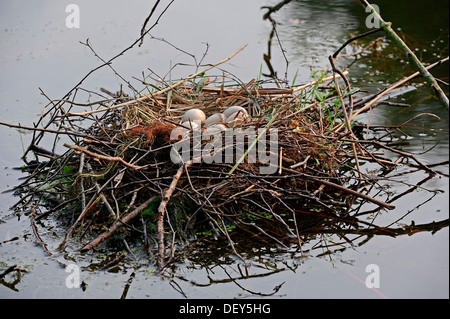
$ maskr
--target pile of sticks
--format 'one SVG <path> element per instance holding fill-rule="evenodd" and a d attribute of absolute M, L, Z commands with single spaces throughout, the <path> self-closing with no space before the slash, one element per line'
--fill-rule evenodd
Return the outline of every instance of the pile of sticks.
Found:
<path fill-rule="evenodd" d="M 371 128 L 355 123 L 354 116 L 370 108 L 384 93 L 357 100 L 344 73 L 334 65 L 335 58 L 330 57 L 332 72 L 297 88 L 264 87 L 267 83 L 255 80 L 237 84 L 235 79 L 229 80 L 227 76 L 207 77 L 205 72 L 233 58 L 242 48 L 228 58 L 171 85 L 164 84 L 155 91 L 134 100 L 122 92 L 113 93 L 102 89 L 109 97 L 86 105 L 67 100 L 51 101 L 34 127 L 12 126 L 33 131 L 32 141 L 24 156 L 26 171 L 30 174 L 15 189 L 21 197 L 15 207 L 22 209 L 32 207 L 32 222 L 55 215 L 67 223 L 66 233 L 58 248 L 65 249 L 69 242 L 77 242 L 81 251 L 89 251 L 117 237 L 139 239 L 148 254 L 154 257 L 161 270 L 174 258 L 176 247 L 189 245 L 201 236 L 227 239 L 234 254 L 240 256 L 232 238 L 238 233 L 250 234 L 253 239 L 288 249 L 295 247 L 299 249 L 308 239 L 310 229 L 329 219 L 340 220 L 365 203 L 371 203 L 379 210 L 395 208 L 392 204 L 380 198 L 387 193 L 379 184 L 385 174 L 399 165 L 414 165 L 432 174 L 436 173 L 412 155 L 388 146 L 389 132 L 379 139 Z M 244 107 L 250 117 L 233 129 L 252 128 L 277 131 L 277 163 L 250 162 L 246 151 L 241 158 L 235 157 L 232 162 L 204 163 L 195 159 L 174 163 L 169 154 L 175 142 L 169 135 L 187 110 L 197 108 L 210 115 L 232 105 Z M 400 155 L 396 162 L 383 157 L 382 149 Z M 362 161 L 371 163 L 371 175 L 367 176 L 360 167 Z M 269 165 L 276 166 L 274 174 L 262 174 L 260 168 Z M 244 147 L 248 152 L 256 144 L 248 142 Z M 79 106 L 91 109 L 75 113 Z M 35 155 L 33 160 L 26 160 L 29 154 Z M 227 147 L 235 148 L 242 146 L 234 144 Z"/>
<path fill-rule="evenodd" d="M 425 68 L 417 62 L 419 72 L 404 78 L 374 95 L 358 97 L 347 79 L 348 72 L 339 70 L 335 63 L 341 50 L 352 41 L 383 30 L 396 39 L 390 25 L 381 19 L 382 27 L 351 39 L 330 57 L 331 72 L 326 72 L 311 82 L 294 88 L 282 86 L 276 76 L 271 83 L 255 79 L 244 83 L 225 73 L 219 76 L 206 76 L 207 72 L 228 61 L 243 50 L 244 46 L 222 61 L 198 71 L 201 60 L 193 74 L 174 83 L 162 80 L 152 86 L 144 81 L 145 89 L 138 91 L 112 68 L 111 62 L 142 41 L 173 1 L 169 3 L 151 27 L 146 30 L 146 26 L 158 5 L 157 1 L 142 28 L 141 37 L 120 53 L 107 61 L 99 57 L 87 40 L 84 44 L 104 63 L 91 71 L 68 93 L 60 100 L 52 100 L 42 93 L 49 101 L 36 123 L 31 127 L 0 122 L 1 125 L 34 132 L 30 144 L 23 157 L 25 164 L 22 168 L 28 174 L 14 190 L 20 198 L 13 208 L 30 212 L 31 225 L 38 241 L 49 255 L 54 256 L 35 224 L 38 220 L 54 217 L 63 222 L 64 235 L 58 249 L 65 250 L 69 246 L 84 252 L 92 251 L 101 245 L 120 242 L 130 252 L 128 242 L 133 239 L 163 270 L 175 257 L 176 249 L 191 247 L 193 243 L 211 238 L 226 240 L 234 254 L 244 259 L 235 244 L 236 238 L 242 235 L 265 245 L 300 250 L 313 234 L 335 227 L 348 242 L 344 234 L 371 232 L 396 234 L 404 231 L 372 226 L 363 231 L 357 218 L 360 207 L 368 202 L 372 212 L 395 208 L 381 182 L 388 173 L 400 165 L 409 165 L 433 175 L 435 171 L 412 155 L 388 145 L 392 138 L 391 131 L 354 122 L 356 116 L 375 107 L 389 92 L 421 75 L 429 81 L 447 108 L 448 101 L 428 73 L 430 69 L 447 62 L 448 57 Z M 276 163 L 251 162 L 247 152 L 229 162 L 205 163 L 194 158 L 174 163 L 169 154 L 177 140 L 171 140 L 171 133 L 179 124 L 184 112 L 195 107 L 209 115 L 233 105 L 244 107 L 250 117 L 232 129 L 260 128 L 266 133 L 276 129 L 277 135 Z M 131 98 L 121 90 L 115 94 L 103 88 L 100 93 L 84 89 L 80 86 L 88 76 L 102 67 L 108 67 L 132 89 L 137 98 Z M 270 8 L 264 19 L 290 1 L 284 1 Z M 243 145 L 233 144 L 226 146 L 235 149 L 242 146 L 248 151 L 256 145 L 249 142 Z M 275 166 L 272 174 L 261 173 L 260 167 Z M 396 160 L 385 157 L 384 150 L 399 156 Z M 362 163 L 370 168 L 370 176 L 363 172 Z M 84 92 L 89 102 L 79 103 Z M 434 223 L 421 228 L 437 228 Z M 94 95 L 102 98 L 92 102 Z"/>
<path fill-rule="evenodd" d="M 294 243 L 300 247 L 305 238 L 301 238 L 301 212 L 319 209 L 335 215 L 344 214 L 356 201 L 369 201 L 384 209 L 394 209 L 392 205 L 358 190 L 376 182 L 373 178 L 366 178 L 359 168 L 359 160 L 371 161 L 385 167 L 395 167 L 397 164 L 373 154 L 367 148 L 367 140 L 359 141 L 353 131 L 341 120 L 343 114 L 336 109 L 333 118 L 324 119 L 323 110 L 314 98 L 306 99 L 306 90 L 319 89 L 319 84 L 334 79 L 326 76 L 299 89 L 258 88 L 254 80 L 239 87 L 231 87 L 206 85 L 201 88 L 184 84 L 147 99 L 114 102 L 106 109 L 102 108 L 103 114 L 100 118 L 94 117 L 95 110 L 78 114 L 67 112 L 61 108 L 43 115 L 49 118 L 58 129 L 34 129 L 35 135 L 28 151 L 34 152 L 37 157 L 47 157 L 46 161 L 29 162 L 26 168 L 30 174 L 20 186 L 22 196 L 20 204 L 46 206 L 47 210 L 36 216 L 35 220 L 68 210 L 72 219 L 59 248 L 65 248 L 76 232 L 83 241 L 81 251 L 90 251 L 110 238 L 120 229 L 131 227 L 136 218 L 143 215 L 142 231 L 148 251 L 152 252 L 152 240 L 149 235 L 149 222 L 155 226 L 158 264 L 162 267 L 166 262 L 168 244 L 172 252 L 183 232 L 196 235 L 202 227 L 215 236 L 226 238 L 235 250 L 230 230 L 239 229 L 260 236 L 286 248 Z M 168 135 L 183 113 L 190 108 L 202 108 L 208 115 L 230 105 L 242 105 L 252 116 L 250 122 L 241 125 L 255 125 L 278 130 L 278 158 L 276 174 L 260 174 L 258 170 L 261 163 L 215 163 L 207 164 L 191 160 L 184 163 L 172 163 L 168 152 L 173 144 Z M 59 155 L 38 144 L 43 135 L 65 136 L 65 152 Z M 176 228 L 169 203 L 187 201 L 191 202 L 184 209 L 180 227 Z M 335 95 L 321 105 L 331 107 L 339 97 Z M 169 91 L 173 97 L 169 108 L 168 104 Z M 80 124 L 91 120 L 92 124 L 84 127 Z M 88 232 L 91 240 L 87 241 L 83 238 Z M 148 211 L 153 204 L 154 211 Z"/>

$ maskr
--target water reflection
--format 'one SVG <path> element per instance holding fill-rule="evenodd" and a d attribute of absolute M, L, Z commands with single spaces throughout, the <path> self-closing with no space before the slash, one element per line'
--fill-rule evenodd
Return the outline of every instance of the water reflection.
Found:
<path fill-rule="evenodd" d="M 227 245 L 225 241 L 211 242 L 207 241 L 201 242 L 181 257 L 183 264 L 177 263 L 166 269 L 164 276 L 176 285 L 175 289 L 184 297 L 190 297 L 176 282 L 186 282 L 195 287 L 201 288 L 232 283 L 242 290 L 242 296 L 265 297 L 284 296 L 283 288 L 285 276 L 271 285 L 266 285 L 259 290 L 247 287 L 246 283 L 255 278 L 272 277 L 280 278 L 277 274 L 284 273 L 296 273 L 302 270 L 304 266 L 310 259 L 323 258 L 328 259 L 332 268 L 337 254 L 341 254 L 347 250 L 359 250 L 372 240 L 380 236 L 386 236 L 393 238 L 404 236 L 411 236 L 421 232 L 433 234 L 449 227 L 449 219 L 435 220 L 419 224 L 408 219 L 421 207 L 434 199 L 442 191 L 431 191 L 424 201 L 418 203 L 401 216 L 391 216 L 389 222 L 379 216 L 383 215 L 379 208 L 367 209 L 367 205 L 359 205 L 346 216 L 334 216 L 326 215 L 322 212 L 299 212 L 302 240 L 302 246 L 288 251 L 269 245 L 263 245 L 255 239 L 249 238 L 238 238 L 232 237 L 246 262 L 239 260 Z M 405 189 L 401 192 L 394 194 L 389 202 L 393 203 L 403 197 L 407 197 L 421 188 L 432 177 L 428 176 L 414 185 L 406 185 Z"/>

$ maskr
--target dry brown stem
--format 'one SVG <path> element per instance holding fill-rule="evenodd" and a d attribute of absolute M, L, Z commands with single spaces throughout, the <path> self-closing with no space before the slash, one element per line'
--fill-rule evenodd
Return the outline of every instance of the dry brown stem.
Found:
<path fill-rule="evenodd" d="M 135 170 L 139 170 L 143 168 L 142 166 L 138 166 L 127 162 L 120 157 L 115 157 L 107 156 L 95 153 L 77 145 L 74 145 L 64 144 L 65 147 L 70 148 L 76 151 L 84 153 L 95 158 L 107 161 L 115 162 L 119 162 L 127 167 L 128 167 Z"/>
<path fill-rule="evenodd" d="M 153 196 L 148 199 L 142 204 L 124 217 L 115 221 L 106 232 L 103 233 L 89 243 L 84 246 L 80 251 L 87 251 L 92 249 L 96 247 L 102 243 L 112 235 L 118 229 L 124 225 L 130 222 L 142 212 L 157 196 Z"/>
<path fill-rule="evenodd" d="M 170 199 L 183 172 L 189 168 L 193 164 L 193 160 L 191 160 L 180 166 L 175 175 L 169 187 L 165 192 L 158 208 L 157 223 L 158 237 L 157 235 L 158 247 L 158 264 L 161 269 L 164 265 L 165 251 L 165 245 L 164 240 L 165 236 L 164 223 L 164 216 L 166 211 L 166 207 Z"/>

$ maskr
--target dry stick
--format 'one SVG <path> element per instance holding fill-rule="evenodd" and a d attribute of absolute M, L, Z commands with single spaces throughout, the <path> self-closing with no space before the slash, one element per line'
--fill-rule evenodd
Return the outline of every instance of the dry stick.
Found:
<path fill-rule="evenodd" d="M 289 168 L 284 168 L 285 171 L 290 173 L 295 174 L 302 176 L 307 179 L 311 180 L 315 182 L 320 183 L 325 185 L 342 191 L 353 195 L 369 201 L 379 206 L 386 208 L 390 210 L 395 209 L 395 206 L 389 204 L 362 193 L 353 190 L 329 181 L 317 178 L 314 177 Z M 275 165 L 273 164 L 268 164 L 273 166 Z"/>
<path fill-rule="evenodd" d="M 149 99 L 167 92 L 179 86 L 188 80 L 196 77 L 201 74 L 206 72 L 230 60 L 236 55 L 242 51 L 247 45 L 245 45 L 238 50 L 234 52 L 227 58 L 198 72 L 167 87 L 159 91 L 152 94 L 146 95 L 134 100 L 129 101 L 108 107 L 101 109 L 89 111 L 78 113 L 66 113 L 67 116 L 84 116 L 96 113 L 115 109 L 139 102 Z"/>
<path fill-rule="evenodd" d="M 347 45 L 356 40 L 369 35 L 379 32 L 383 29 L 379 28 L 370 31 L 363 34 L 358 35 L 349 39 L 333 54 L 333 58 L 335 58 L 336 59 L 338 55 Z M 358 52 L 350 55 L 356 55 L 364 51 L 374 43 L 374 41 L 367 46 Z M 343 56 L 347 56 L 345 55 L 340 55 Z M 375 40 L 376 41 L 379 39 Z"/>
<path fill-rule="evenodd" d="M 17 267 L 16 269 L 17 265 L 13 265 L 13 266 L 8 267 L 4 272 L 0 273 L 0 279 L 1 279 L 7 275 L 9 273 L 13 271 L 16 271 L 17 269 Z"/>
<path fill-rule="evenodd" d="M 380 98 L 388 93 L 394 89 L 400 86 L 416 77 L 420 75 L 420 74 L 419 70 L 413 74 L 401 80 L 394 84 L 390 87 L 385 90 L 378 95 L 372 100 L 364 106 L 361 108 L 351 116 L 350 120 L 352 120 L 358 115 L 377 102 Z M 448 61 L 450 57 L 447 57 L 426 67 L 427 71 L 428 70 Z"/>
<path fill-rule="evenodd" d="M 80 185 L 81 203 L 81 208 L 82 212 L 84 210 L 86 206 L 85 195 L 83 180 L 83 176 L 82 176 L 85 158 L 85 154 L 83 152 L 80 157 L 80 160 L 78 174 L 80 177 Z"/>
<path fill-rule="evenodd" d="M 395 153 L 399 154 L 405 157 L 408 157 L 414 160 L 418 165 L 420 167 L 424 170 L 431 174 L 436 175 L 438 175 L 438 173 L 430 168 L 419 160 L 412 154 L 399 150 L 395 149 L 376 141 L 369 141 L 361 140 L 363 141 L 358 141 L 358 143 L 366 143 L 375 145 L 381 148 L 383 148 Z"/>
<path fill-rule="evenodd" d="M 117 217 L 105 196 L 102 190 L 100 185 L 92 178 L 92 181 L 95 186 L 96 189 L 98 194 L 99 194 L 102 201 L 108 211 L 113 218 Z M 89 163 L 86 163 L 86 166 L 90 172 L 93 172 L 93 170 Z M 84 154 L 85 153 L 81 154 L 84 155 Z"/>
<path fill-rule="evenodd" d="M 167 205 L 169 201 L 184 170 L 191 166 L 194 162 L 194 160 L 190 160 L 180 167 L 177 172 L 174 176 L 172 181 L 169 187 L 166 191 L 163 196 L 160 204 L 158 208 L 157 223 L 157 228 L 158 234 L 157 238 L 158 246 L 158 263 L 159 269 L 162 269 L 164 262 L 164 250 L 165 252 L 164 237 L 165 232 L 164 229 L 164 217 Z"/>
<path fill-rule="evenodd" d="M 365 111 L 372 106 L 381 98 L 388 93 L 398 87 L 420 75 L 420 71 L 419 73 L 418 71 L 413 74 L 401 80 L 396 83 L 385 89 L 374 97 L 371 101 L 362 107 L 350 117 L 350 121 L 352 121 L 356 116 Z M 430 65 L 426 67 L 429 70 L 446 62 L 450 59 L 447 57 Z M 344 126 L 344 124 L 339 124 L 336 128 L 332 129 L 336 132 L 340 131 Z"/>
<path fill-rule="evenodd" d="M 13 124 L 2 122 L 0 122 L 0 125 L 6 126 L 8 127 L 26 130 L 29 130 L 41 132 L 45 132 L 57 134 L 63 134 L 70 135 L 87 138 L 93 138 L 92 136 L 85 134 L 77 132 L 65 131 L 54 130 L 50 129 L 33 127 L 25 126 L 20 125 L 22 124 Z"/>
<path fill-rule="evenodd" d="M 161 0 L 157 0 L 157 1 L 152 8 L 150 13 L 148 17 L 145 20 L 143 25 L 141 29 L 141 40 L 139 46 L 140 47 L 142 46 L 144 38 L 146 31 L 145 33 L 145 28 L 150 19 L 155 11 L 160 1 Z"/>
<path fill-rule="evenodd" d="M 369 7 L 373 15 L 377 18 L 381 25 L 381 27 L 386 33 L 400 48 L 406 52 L 410 61 L 414 64 L 426 81 L 431 87 L 442 104 L 448 108 L 449 108 L 449 99 L 442 90 L 435 79 L 428 71 L 423 65 L 414 53 L 406 44 L 396 33 L 392 28 L 390 22 L 385 22 L 378 12 L 372 7 L 372 5 L 365 0 L 359 0 L 365 7 Z"/>
<path fill-rule="evenodd" d="M 293 0 L 284 0 L 273 6 L 264 6 L 260 8 L 263 9 L 268 9 L 268 13 L 267 11 L 263 16 L 263 17 L 264 20 L 268 19 L 273 12 L 277 12 L 279 10 L 285 5 L 291 2 Z"/>
<path fill-rule="evenodd" d="M 141 212 L 147 208 L 147 206 L 158 196 L 153 196 L 147 200 L 142 204 L 127 215 L 124 218 L 116 220 L 108 230 L 100 235 L 89 243 L 84 246 L 81 250 L 83 252 L 90 250 L 96 247 L 103 242 L 113 234 L 117 229 L 123 225 L 128 223 L 138 216 Z"/>
<path fill-rule="evenodd" d="M 347 78 L 345 76 L 335 65 L 335 58 L 329 55 L 329 59 L 333 72 L 333 76 L 337 73 L 341 75 L 347 85 L 347 89 L 349 93 L 349 105 L 350 103 L 349 111 L 351 115 L 353 107 L 353 102 L 352 95 L 350 91 L 350 85 Z M 353 138 L 356 139 L 351 127 L 351 121 L 349 117 L 340 88 L 339 84 L 336 78 L 334 78 L 334 83 L 335 83 L 338 94 L 344 114 L 347 125 L 347 128 Z M 355 143 L 352 143 L 352 148 L 358 172 L 360 178 L 363 178 L 360 167 L 357 153 Z"/>
<path fill-rule="evenodd" d="M 96 197 L 97 196 L 93 196 L 89 202 L 87 203 L 85 208 L 80 214 L 75 222 L 67 233 L 64 239 L 60 244 L 58 248 L 63 249 L 65 245 L 66 245 L 75 229 L 82 220 L 83 220 L 87 213 L 93 207 L 101 200 L 100 196 Z"/>
<path fill-rule="evenodd" d="M 97 191 L 86 205 L 84 211 L 83 209 L 77 219 L 66 234 L 65 238 L 64 239 L 59 246 L 59 249 L 64 249 L 62 248 L 66 245 L 72 234 L 81 221 L 85 218 L 86 214 L 102 199 L 101 195 L 103 190 L 113 179 L 117 175 L 113 175 L 112 177 L 108 179 L 104 185 L 97 189 Z M 100 196 L 95 196 L 98 195 Z"/>
<path fill-rule="evenodd" d="M 117 162 L 119 162 L 128 167 L 132 169 L 137 170 L 144 168 L 143 166 L 137 166 L 133 164 L 131 164 L 119 157 L 112 157 L 99 154 L 90 151 L 77 145 L 72 145 L 64 144 L 65 147 L 72 149 L 76 151 L 81 152 L 96 158 L 108 161 Z"/>
<path fill-rule="evenodd" d="M 319 82 L 321 83 L 333 80 L 334 79 L 334 76 L 328 76 L 330 77 L 325 77 L 325 78 L 310 82 L 301 86 L 297 87 L 294 89 L 293 89 L 288 93 L 283 94 L 278 96 L 273 97 L 272 100 L 274 100 L 280 98 L 286 97 L 292 94 L 307 88 L 311 86 L 315 85 Z M 341 72 L 345 75 L 347 75 L 350 73 L 347 71 Z M 342 76 L 339 74 L 335 76 L 336 78 L 340 78 Z"/>
<path fill-rule="evenodd" d="M 31 210 L 30 221 L 33 232 L 36 238 L 39 243 L 43 248 L 48 255 L 52 258 L 57 261 L 57 263 L 64 267 L 66 267 L 66 265 L 57 259 L 55 257 L 52 253 L 48 250 L 47 245 L 41 238 L 36 228 L 35 223 L 35 218 L 36 212 L 34 208 L 34 206 Z"/>
<path fill-rule="evenodd" d="M 389 204 L 362 193 L 355 191 L 345 187 L 328 181 L 315 178 L 309 178 L 312 180 L 316 182 L 324 184 L 327 186 L 338 189 L 356 196 L 367 200 L 377 205 L 385 208 L 391 210 L 395 209 L 395 206 Z"/>

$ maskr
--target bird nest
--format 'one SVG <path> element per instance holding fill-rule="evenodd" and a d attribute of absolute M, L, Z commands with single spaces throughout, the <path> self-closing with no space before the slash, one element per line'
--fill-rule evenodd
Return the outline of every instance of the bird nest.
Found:
<path fill-rule="evenodd" d="M 73 102 L 67 110 L 58 103 L 44 113 L 38 123 L 46 126 L 42 129 L 35 128 L 32 142 L 28 150 L 37 156 L 23 167 L 30 174 L 19 187 L 21 198 L 18 205 L 30 207 L 33 221 L 54 216 L 64 223 L 64 237 L 58 248 L 66 248 L 69 243 L 79 251 L 93 251 L 99 246 L 125 239 L 137 243 L 163 267 L 174 256 L 174 252 L 201 240 L 226 240 L 235 254 L 240 255 L 234 241 L 238 236 L 286 249 L 299 249 L 314 234 L 310 231 L 332 222 L 340 222 L 343 216 L 349 217 L 355 206 L 370 202 L 380 209 L 393 209 L 392 205 L 379 199 L 383 191 L 377 191 L 378 198 L 369 195 L 368 189 L 378 189 L 377 181 L 396 164 L 374 152 L 383 145 L 375 139 L 367 140 L 360 134 L 364 127 L 357 124 L 347 125 L 351 111 L 338 91 L 327 85 L 334 77 L 323 77 L 299 88 L 267 88 L 255 81 L 233 85 L 212 85 L 211 77 L 201 81 L 180 81 L 181 85 L 164 87 L 138 99 L 132 99 L 119 92 L 110 101 L 94 104 L 98 107 L 82 112 L 73 112 L 79 106 Z M 381 176 L 366 176 L 361 169 L 362 161 L 374 163 Z M 62 154 L 57 154 L 57 145 L 64 146 Z M 352 228 L 351 218 L 342 224 Z M 230 106 L 235 110 L 229 118 Z M 189 116 L 193 112 L 201 117 Z"/>

